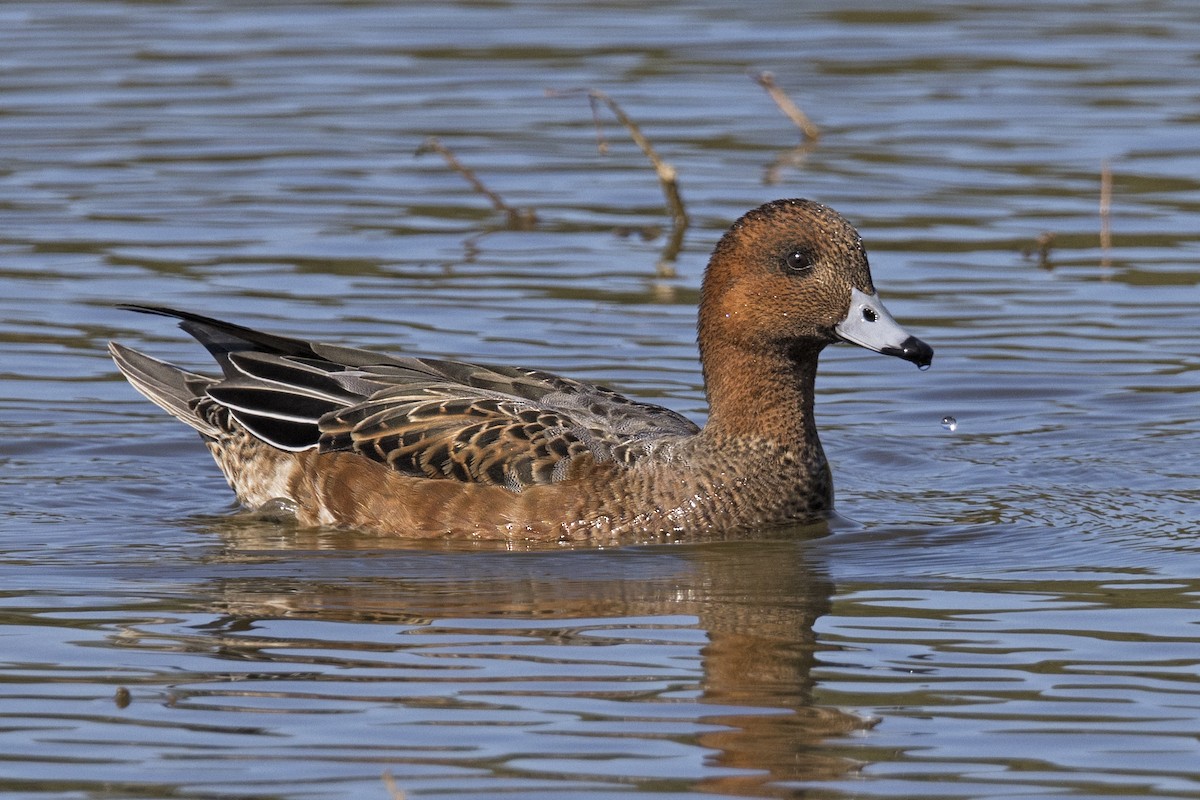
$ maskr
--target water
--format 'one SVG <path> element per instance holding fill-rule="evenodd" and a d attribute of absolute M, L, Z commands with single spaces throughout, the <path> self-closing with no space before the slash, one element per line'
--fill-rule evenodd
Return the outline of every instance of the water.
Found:
<path fill-rule="evenodd" d="M 1184 3 L 928 3 L 911 10 L 787 3 L 134 3 L 62 1 L 0 5 L 0 702 L 0 795 L 16 798 L 388 798 L 387 773 L 408 797 L 1162 797 L 1200 796 L 1200 467 L 1200 392 L 1195 319 L 1200 281 L 1200 13 Z M 109 337 L 197 367 L 204 357 L 170 324 L 113 309 L 123 299 L 172 304 L 287 333 L 364 346 L 535 366 L 607 383 L 701 419 L 705 410 L 692 333 L 700 270 L 719 232 L 746 209 L 780 196 L 808 196 L 839 208 L 864 232 L 882 297 L 903 325 L 938 348 L 932 371 L 840 347 L 823 356 L 818 412 L 843 515 L 826 536 L 653 547 L 538 549 L 388 542 L 339 532 L 303 531 L 236 513 L 222 480 L 193 435 L 132 393 L 103 353 Z M 677 170 L 693 224 L 671 274 L 659 268 L 670 224 L 645 157 L 603 113 L 607 155 L 598 154 L 591 112 L 580 96 L 546 96 L 584 86 L 615 96 Z M 535 230 L 516 231 L 435 154 L 413 155 L 434 134 L 512 205 L 537 211 Z M 768 69 L 823 131 L 810 149 L 750 75 Z M 1104 164 L 1111 166 L 1111 245 L 1101 247 L 1100 188 Z"/>

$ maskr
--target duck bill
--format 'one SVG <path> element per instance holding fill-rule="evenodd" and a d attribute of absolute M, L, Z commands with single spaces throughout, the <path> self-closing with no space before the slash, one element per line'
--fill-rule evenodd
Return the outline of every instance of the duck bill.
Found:
<path fill-rule="evenodd" d="M 898 357 L 915 364 L 922 369 L 929 367 L 933 356 L 933 349 L 921 340 L 909 334 L 894 319 L 880 300 L 877 294 L 867 294 L 854 287 L 852 291 L 849 310 L 845 318 L 835 326 L 836 334 L 840 339 L 879 353 Z"/>

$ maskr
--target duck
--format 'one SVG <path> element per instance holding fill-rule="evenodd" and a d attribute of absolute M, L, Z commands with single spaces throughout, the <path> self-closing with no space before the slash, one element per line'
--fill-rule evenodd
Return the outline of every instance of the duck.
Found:
<path fill-rule="evenodd" d="M 673 410 L 625 396 L 612 389 L 535 369 L 377 352 L 291 338 L 160 305 L 122 304 L 123 309 L 174 318 L 216 360 L 221 376 L 196 374 L 112 341 L 108 347 L 116 365 L 135 390 L 198 433 L 243 507 L 284 512 L 302 526 L 329 526 L 379 535 L 415 538 L 459 537 L 567 542 L 724 536 L 829 518 L 834 504 L 833 480 L 814 419 L 815 381 L 820 353 L 831 343 L 846 342 L 928 368 L 934 349 L 905 330 L 888 312 L 875 289 L 862 239 L 850 222 L 827 205 L 804 199 L 780 199 L 746 212 L 718 239 L 702 279 L 696 335 L 709 412 L 703 427 Z"/>

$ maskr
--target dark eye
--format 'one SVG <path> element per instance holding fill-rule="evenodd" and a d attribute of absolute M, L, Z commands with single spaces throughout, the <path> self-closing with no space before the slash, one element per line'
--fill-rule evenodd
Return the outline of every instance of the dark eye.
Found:
<path fill-rule="evenodd" d="M 794 273 L 798 273 L 806 271 L 811 268 L 812 264 L 810 257 L 806 252 L 799 250 L 793 250 L 785 258 L 785 264 L 788 271 Z"/>

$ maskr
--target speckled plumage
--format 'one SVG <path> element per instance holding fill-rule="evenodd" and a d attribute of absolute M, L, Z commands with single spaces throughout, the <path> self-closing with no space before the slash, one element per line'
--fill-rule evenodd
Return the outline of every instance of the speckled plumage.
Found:
<path fill-rule="evenodd" d="M 396 356 L 275 336 L 187 312 L 149 306 L 126 307 L 173 317 L 208 349 L 223 370 L 221 379 L 189 373 L 113 342 L 109 347 L 119 368 L 138 391 L 199 432 L 242 503 L 253 509 L 269 503 L 291 509 L 301 524 L 342 526 L 404 536 L 462 535 L 492 538 L 574 539 L 701 534 L 812 519 L 832 508 L 832 481 L 813 420 L 813 388 L 820 349 L 841 337 L 926 366 L 933 351 L 903 332 L 878 304 L 859 235 L 838 213 L 807 200 L 772 202 L 743 216 L 718 243 L 706 272 L 700 305 L 699 342 L 710 405 L 709 423 L 702 429 L 671 410 L 627 398 L 611 390 L 535 370 Z M 842 327 L 859 313 L 870 324 L 881 313 L 892 326 L 878 343 Z"/>

